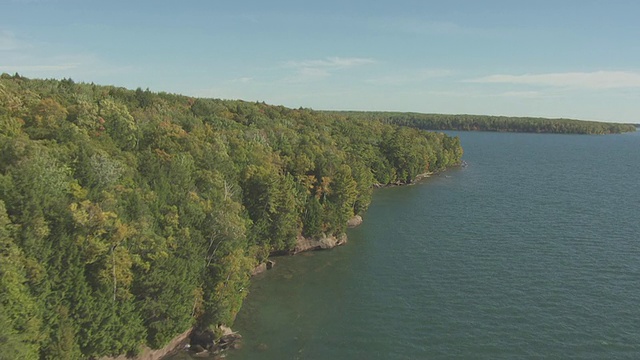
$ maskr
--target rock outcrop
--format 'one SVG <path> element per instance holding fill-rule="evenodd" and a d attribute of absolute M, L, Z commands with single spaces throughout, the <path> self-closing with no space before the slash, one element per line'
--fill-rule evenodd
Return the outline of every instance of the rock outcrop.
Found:
<path fill-rule="evenodd" d="M 254 276 L 264 272 L 267 270 L 267 264 L 265 263 L 261 263 L 258 265 L 252 270 L 251 275 Z"/>
<path fill-rule="evenodd" d="M 363 220 L 363 219 L 360 215 L 356 215 L 350 219 L 347 223 L 347 225 L 349 228 L 353 228 L 358 226 L 362 224 Z"/>
<path fill-rule="evenodd" d="M 223 351 L 229 349 L 236 349 L 241 347 L 240 341 L 243 337 L 236 332 L 234 332 L 228 327 L 221 325 L 215 332 L 209 329 L 205 330 L 194 330 L 190 337 L 190 347 L 189 352 L 198 357 L 205 357 L 214 354 L 218 354 Z M 216 333 L 220 334 L 216 341 Z"/>
<path fill-rule="evenodd" d="M 295 254 L 306 251 L 330 249 L 344 244 L 347 242 L 347 238 L 346 234 L 342 234 L 338 236 L 328 236 L 324 235 L 318 238 L 306 238 L 301 235 L 297 237 L 296 245 L 292 253 Z"/>
<path fill-rule="evenodd" d="M 135 360 L 158 360 L 183 349 L 189 344 L 189 339 L 192 329 L 190 329 L 177 336 L 172 340 L 164 347 L 160 349 L 151 349 L 147 347 L 143 348 L 140 354 L 135 357 Z M 117 357 L 102 357 L 98 360 L 131 360 L 133 359 L 125 355 L 122 355 Z"/>
<path fill-rule="evenodd" d="M 271 269 L 275 266 L 276 262 L 273 260 L 268 260 L 265 262 L 261 263 L 257 266 L 255 267 L 251 273 L 252 276 L 254 276 L 264 272 Z"/>

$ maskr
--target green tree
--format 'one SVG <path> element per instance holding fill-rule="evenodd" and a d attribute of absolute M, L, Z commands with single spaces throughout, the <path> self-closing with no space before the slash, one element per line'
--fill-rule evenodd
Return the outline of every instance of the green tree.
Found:
<path fill-rule="evenodd" d="M 337 114 L 233 100 L 204 99 L 61 80 L 35 80 L 3 74 L 0 78 L 0 340 L 0 358 L 50 359 L 100 358 L 106 356 L 135 355 L 143 344 L 158 349 L 191 326 L 209 328 L 222 323 L 231 325 L 246 295 L 252 269 L 272 252 L 291 251 L 300 235 L 311 237 L 341 234 L 349 217 L 366 211 L 374 183 L 411 182 L 419 172 L 441 170 L 460 161 L 462 153 L 458 139 L 398 125 L 421 127 L 413 115 Z M 460 126 L 480 126 L 481 120 L 470 122 L 459 121 Z M 559 128 L 557 122 L 544 125 Z"/>
<path fill-rule="evenodd" d="M 25 257 L 21 250 L 15 243 L 13 237 L 14 227 L 8 217 L 3 201 L 0 199 L 0 308 L 0 340 L 0 359 L 38 359 L 41 322 L 40 313 L 35 300 L 29 291 L 25 271 Z"/>
<path fill-rule="evenodd" d="M 135 121 L 125 106 L 109 99 L 105 99 L 100 102 L 100 108 L 99 113 L 100 115 L 99 122 L 103 122 L 107 132 L 119 148 L 126 150 L 132 150 L 138 145 L 138 129 Z"/>

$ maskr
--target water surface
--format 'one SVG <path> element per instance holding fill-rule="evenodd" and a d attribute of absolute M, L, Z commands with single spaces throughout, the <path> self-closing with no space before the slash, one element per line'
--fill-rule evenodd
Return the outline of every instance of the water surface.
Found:
<path fill-rule="evenodd" d="M 640 201 L 640 134 L 593 136 L 487 133 L 460 133 L 468 167 L 445 172 L 414 186 L 377 190 L 363 226 L 349 231 L 349 244 L 332 250 L 278 258 L 276 268 L 256 278 L 234 328 L 244 335 L 244 349 L 227 354 L 229 359 L 513 359 L 523 358 L 640 359 L 640 224 L 638 220 Z"/>

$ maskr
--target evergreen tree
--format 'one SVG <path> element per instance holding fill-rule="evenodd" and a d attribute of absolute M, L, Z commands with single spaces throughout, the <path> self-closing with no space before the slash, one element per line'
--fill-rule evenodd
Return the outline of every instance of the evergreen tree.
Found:
<path fill-rule="evenodd" d="M 3 74 L 0 81 L 0 359 L 78 359 L 137 354 L 143 346 L 159 348 L 191 327 L 210 328 L 222 324 L 231 325 L 246 295 L 252 270 L 271 253 L 292 251 L 299 236 L 342 235 L 348 219 L 367 210 L 374 183 L 411 182 L 419 172 L 441 170 L 459 162 L 462 151 L 458 139 L 372 120 L 242 101 L 207 99 L 74 82 L 70 80 L 35 80 Z"/>

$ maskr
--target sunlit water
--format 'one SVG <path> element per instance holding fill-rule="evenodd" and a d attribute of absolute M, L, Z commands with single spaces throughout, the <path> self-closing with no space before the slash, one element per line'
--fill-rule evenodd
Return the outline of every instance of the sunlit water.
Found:
<path fill-rule="evenodd" d="M 349 231 L 349 244 L 332 250 L 278 258 L 276 268 L 255 278 L 250 293 L 234 327 L 244 335 L 243 350 L 228 352 L 228 359 L 568 359 L 640 359 L 640 134 L 591 136 L 485 133 L 460 133 L 468 167 L 451 170 L 413 186 L 377 190 L 363 226 Z"/>

